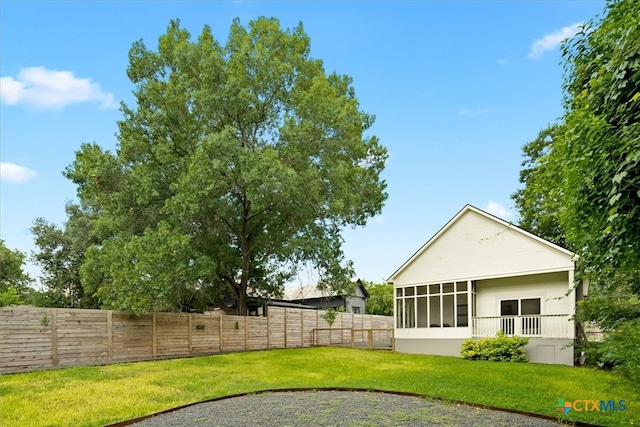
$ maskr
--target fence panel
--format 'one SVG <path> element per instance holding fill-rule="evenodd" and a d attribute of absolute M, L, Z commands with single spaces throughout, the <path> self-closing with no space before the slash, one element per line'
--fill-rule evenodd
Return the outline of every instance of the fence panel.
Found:
<path fill-rule="evenodd" d="M 268 327 L 269 319 L 265 317 L 247 317 L 246 319 L 248 323 L 247 338 L 247 350 L 253 350 L 268 349 Z"/>
<path fill-rule="evenodd" d="M 82 310 L 74 311 L 56 310 L 57 350 L 58 366 L 92 365 L 110 362 L 110 352 L 108 336 L 109 311 L 93 310 Z"/>
<path fill-rule="evenodd" d="M 303 341 L 303 345 L 305 348 L 313 345 L 312 339 L 313 341 L 312 331 L 317 327 L 318 321 L 318 311 L 312 310 L 302 310 L 301 313 L 303 317 L 302 326 Z"/>
<path fill-rule="evenodd" d="M 292 309 L 286 308 L 285 310 L 286 344 L 286 348 L 291 348 L 302 347 L 302 315 L 301 310 L 297 309 Z"/>
<path fill-rule="evenodd" d="M 53 337 L 51 320 L 53 310 L 44 308 L 38 309 L 27 307 L 5 307 L 0 312 L 0 367 L 5 372 L 15 372 L 54 367 Z"/>
<path fill-rule="evenodd" d="M 159 357 L 168 356 L 187 355 L 191 353 L 190 349 L 189 314 L 183 313 L 157 313 L 156 316 L 155 337 L 154 335 L 156 351 L 154 356 Z"/>
<path fill-rule="evenodd" d="M 201 354 L 212 353 L 221 351 L 220 342 L 220 330 L 221 316 L 217 316 L 205 314 L 194 314 L 192 322 L 192 351 L 196 354 Z"/>
<path fill-rule="evenodd" d="M 285 309 L 277 307 L 268 307 L 268 317 L 269 321 L 268 326 L 268 348 L 285 348 L 286 339 L 285 314 Z"/>
<path fill-rule="evenodd" d="M 154 315 L 150 314 L 133 317 L 125 313 L 112 312 L 112 326 L 113 354 L 112 358 L 114 362 L 132 361 L 149 359 L 156 357 L 153 337 L 154 335 Z"/>
<path fill-rule="evenodd" d="M 222 347 L 225 352 L 245 350 L 247 337 L 246 332 L 246 316 L 226 315 L 221 317 L 222 325 Z"/>

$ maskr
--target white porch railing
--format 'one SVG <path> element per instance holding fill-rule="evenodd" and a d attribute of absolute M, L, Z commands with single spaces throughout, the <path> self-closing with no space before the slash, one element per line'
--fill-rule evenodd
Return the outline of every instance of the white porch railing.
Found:
<path fill-rule="evenodd" d="M 509 316 L 475 317 L 472 319 L 473 325 L 473 337 L 494 337 L 498 331 L 502 330 L 508 335 L 515 335 L 525 337 L 558 338 L 565 338 L 569 337 L 569 331 L 573 324 L 569 322 L 570 315 L 524 315 L 522 316 Z"/>

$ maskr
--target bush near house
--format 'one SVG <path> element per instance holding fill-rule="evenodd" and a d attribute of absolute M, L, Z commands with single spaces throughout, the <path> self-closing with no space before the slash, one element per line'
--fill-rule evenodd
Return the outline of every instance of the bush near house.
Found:
<path fill-rule="evenodd" d="M 467 339 L 462 346 L 461 355 L 462 359 L 475 360 L 503 361 L 512 362 L 529 362 L 529 359 L 525 356 L 524 346 L 528 344 L 529 339 L 515 336 L 508 336 L 502 331 L 498 331 L 496 338 L 487 338 L 480 340 Z"/>

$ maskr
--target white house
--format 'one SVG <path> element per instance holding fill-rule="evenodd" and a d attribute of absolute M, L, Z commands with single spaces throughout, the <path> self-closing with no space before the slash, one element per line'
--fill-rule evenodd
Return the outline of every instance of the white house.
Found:
<path fill-rule="evenodd" d="M 576 297 L 582 290 L 573 290 L 575 254 L 468 204 L 396 271 L 388 280 L 394 285 L 395 305 L 395 349 L 400 352 L 459 356 L 463 340 L 471 338 L 494 337 L 498 331 L 529 338 L 525 351 L 531 362 L 574 365 L 572 341 L 575 335 L 574 320 Z"/>

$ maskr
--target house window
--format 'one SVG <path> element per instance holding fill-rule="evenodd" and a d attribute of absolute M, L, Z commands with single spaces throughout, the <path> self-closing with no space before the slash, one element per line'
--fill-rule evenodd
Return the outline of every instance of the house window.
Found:
<path fill-rule="evenodd" d="M 430 318 L 429 327 L 439 327 L 442 325 L 441 320 L 440 303 L 441 295 L 430 295 L 429 300 Z"/>
<path fill-rule="evenodd" d="M 352 312 L 355 314 L 360 314 L 360 307 L 358 306 L 352 306 Z"/>
<path fill-rule="evenodd" d="M 518 315 L 518 300 L 505 300 L 501 301 L 501 316 L 514 315 Z"/>
<path fill-rule="evenodd" d="M 413 288 L 407 288 L 405 291 L 405 295 L 407 295 L 407 290 L 411 289 L 410 296 L 405 296 L 404 305 L 404 328 L 416 328 L 416 308 L 415 310 L 416 305 L 415 298 L 413 295 Z"/>
<path fill-rule="evenodd" d="M 419 291 L 419 295 L 416 300 L 417 312 L 417 328 L 423 328 L 427 327 L 429 322 L 428 315 L 429 310 L 428 309 L 427 304 L 429 300 L 424 294 L 421 296 Z M 423 287 L 425 293 L 426 295 L 426 287 Z"/>
<path fill-rule="evenodd" d="M 470 323 L 469 318 L 469 311 L 468 282 L 453 282 L 405 287 L 396 289 L 396 324 L 398 328 L 415 328 L 468 327 Z"/>
<path fill-rule="evenodd" d="M 468 314 L 468 297 L 466 293 L 462 294 L 456 294 L 456 325 L 459 327 L 465 327 L 469 325 Z"/>
<path fill-rule="evenodd" d="M 541 333 L 540 328 L 541 298 L 528 298 L 526 299 L 520 299 L 504 300 L 500 301 L 501 329 L 508 335 L 538 335 Z"/>
<path fill-rule="evenodd" d="M 396 301 L 396 327 L 399 328 L 404 328 L 404 311 L 403 309 L 404 301 L 402 297 L 399 297 Z M 402 289 L 398 289 L 400 296 L 402 295 Z"/>

